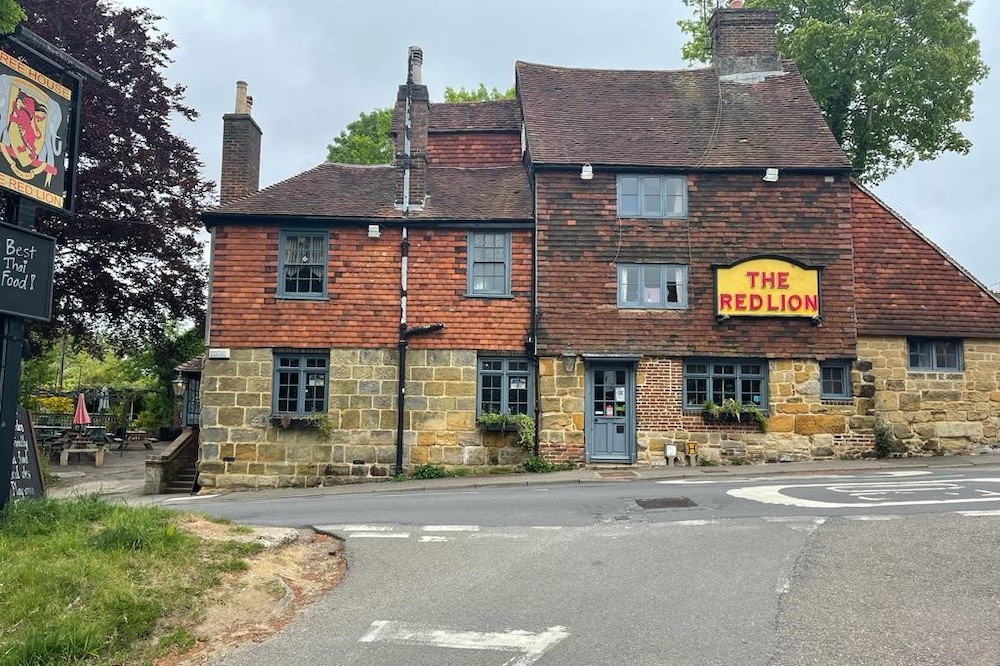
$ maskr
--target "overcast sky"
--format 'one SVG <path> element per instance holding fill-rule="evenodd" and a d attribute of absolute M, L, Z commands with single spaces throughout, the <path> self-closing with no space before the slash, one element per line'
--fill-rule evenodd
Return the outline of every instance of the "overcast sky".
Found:
<path fill-rule="evenodd" d="M 683 37 L 675 22 L 687 16 L 680 0 L 515 0 L 480 2 L 469 0 L 367 0 L 123 0 L 124 5 L 147 7 L 164 18 L 158 25 L 177 42 L 167 79 L 187 87 L 186 101 L 202 115 L 196 122 L 177 121 L 174 129 L 198 150 L 206 178 L 219 181 L 222 115 L 234 111 L 235 81 L 246 80 L 254 102 L 252 114 L 263 130 L 261 187 L 274 184 L 323 162 L 331 139 L 362 112 L 393 104 L 398 85 L 405 82 L 407 47 L 419 44 L 424 50 L 423 78 L 433 101 L 442 101 L 444 87 L 511 87 L 515 60 L 585 68 L 672 69 L 686 66 L 679 56 Z M 1000 230 L 997 223 L 997 176 L 993 171 L 1000 155 L 1000 134 L 996 128 L 1000 112 L 1000 1 L 975 0 L 969 16 L 977 29 L 984 59 L 994 73 L 975 90 L 974 120 L 962 129 L 974 145 L 969 155 L 947 155 L 900 172 L 875 189 L 876 194 L 987 285 L 1000 289 Z"/>

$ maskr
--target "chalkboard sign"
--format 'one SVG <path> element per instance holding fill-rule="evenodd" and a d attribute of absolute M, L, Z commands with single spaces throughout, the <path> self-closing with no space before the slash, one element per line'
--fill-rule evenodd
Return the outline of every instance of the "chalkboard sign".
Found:
<path fill-rule="evenodd" d="M 26 229 L 0 223 L 0 313 L 49 322 L 51 316 L 55 243 L 54 238 Z"/>
<path fill-rule="evenodd" d="M 44 495 L 43 480 L 39 463 L 38 452 L 29 413 L 24 409 L 19 407 L 14 425 L 13 456 L 10 483 L 9 500 L 13 500 L 28 497 L 40 497 Z"/>

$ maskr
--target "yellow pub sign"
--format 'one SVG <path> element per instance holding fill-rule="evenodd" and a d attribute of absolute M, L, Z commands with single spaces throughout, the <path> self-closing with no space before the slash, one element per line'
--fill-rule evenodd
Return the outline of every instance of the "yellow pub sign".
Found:
<path fill-rule="evenodd" d="M 769 256 L 748 259 L 727 267 L 716 267 L 716 300 L 717 316 L 778 317 L 814 317 L 819 315 L 819 269 L 807 267 L 784 258 Z"/>

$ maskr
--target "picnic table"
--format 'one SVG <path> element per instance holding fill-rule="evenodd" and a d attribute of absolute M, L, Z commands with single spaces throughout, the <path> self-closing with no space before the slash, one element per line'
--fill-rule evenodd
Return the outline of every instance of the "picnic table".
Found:
<path fill-rule="evenodd" d="M 143 430 L 127 430 L 123 439 L 118 446 L 119 451 L 124 451 L 131 443 L 142 443 L 146 450 L 152 450 L 152 444 L 149 439 L 147 431 Z"/>
<path fill-rule="evenodd" d="M 63 445 L 60 452 L 60 466 L 67 466 L 71 455 L 93 454 L 95 467 L 102 467 L 104 463 L 104 458 L 105 450 L 104 443 L 96 441 L 85 433 L 78 432 L 75 432 L 63 438 Z"/>

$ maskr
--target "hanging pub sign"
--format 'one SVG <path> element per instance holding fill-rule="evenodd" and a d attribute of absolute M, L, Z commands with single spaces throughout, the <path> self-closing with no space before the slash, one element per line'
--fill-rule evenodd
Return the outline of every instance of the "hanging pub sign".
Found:
<path fill-rule="evenodd" d="M 0 313 L 38 320 L 49 321 L 51 317 L 55 239 L 30 230 L 0 223 Z"/>
<path fill-rule="evenodd" d="M 819 317 L 820 311 L 819 268 L 809 267 L 783 257 L 773 256 L 761 256 L 744 260 L 730 266 L 716 266 L 716 315 L 722 317 Z"/>
<path fill-rule="evenodd" d="M 73 90 L 58 81 L 34 69 L 6 51 L 0 51 L 0 187 L 50 207 L 62 210 L 71 208 L 67 199 L 67 166 L 71 163 L 69 149 L 75 142 L 71 141 L 70 120 L 74 102 Z"/>

